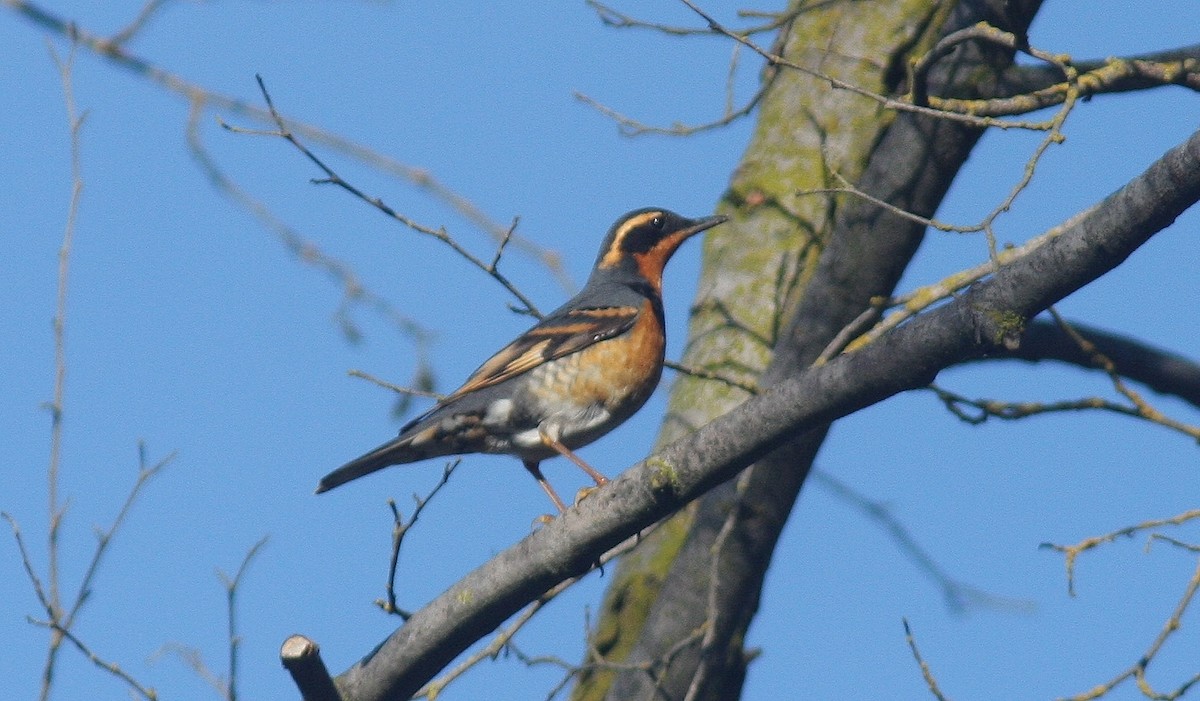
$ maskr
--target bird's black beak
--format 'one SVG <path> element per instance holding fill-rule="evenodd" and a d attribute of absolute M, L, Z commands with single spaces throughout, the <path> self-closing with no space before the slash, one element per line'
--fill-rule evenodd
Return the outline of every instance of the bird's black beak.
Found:
<path fill-rule="evenodd" d="M 712 216 L 688 220 L 687 225 L 677 233 L 683 238 L 689 237 L 728 221 L 729 217 L 724 215 L 714 215 Z"/>

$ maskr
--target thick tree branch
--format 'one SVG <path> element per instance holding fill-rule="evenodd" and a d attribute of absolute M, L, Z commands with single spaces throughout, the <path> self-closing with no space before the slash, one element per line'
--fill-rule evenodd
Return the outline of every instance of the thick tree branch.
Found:
<path fill-rule="evenodd" d="M 1082 336 L 1095 345 L 1098 351 L 1111 360 L 1120 375 L 1141 383 L 1161 394 L 1175 396 L 1200 408 L 1200 363 L 1191 360 L 1141 341 L 1073 321 L 1071 326 Z M 1033 362 L 1053 360 L 1088 368 L 1095 368 L 1090 356 L 1056 323 L 1040 319 L 1029 322 L 1019 347 L 1006 353 L 1006 357 Z"/>
<path fill-rule="evenodd" d="M 911 321 L 866 347 L 790 378 L 636 465 L 575 508 L 470 573 L 422 609 L 374 651 L 336 680 L 345 699 L 406 699 L 462 650 L 559 582 L 588 570 L 598 557 L 618 543 L 724 481 L 801 430 L 818 427 L 897 393 L 929 384 L 942 368 L 1017 345 L 1026 320 L 1120 264 L 1125 258 L 1200 198 L 1200 131 L 1153 163 L 1149 169 L 1064 229 L 1057 238 L 1033 254 L 1002 269 L 949 304 Z"/>
<path fill-rule="evenodd" d="M 990 95 L 984 98 L 962 99 L 961 88 L 974 89 L 975 85 L 952 86 L 947 92 L 950 97 L 930 99 L 930 105 L 946 110 L 973 114 L 983 117 L 998 117 L 1026 114 L 1035 110 L 1062 104 L 1071 89 L 1081 98 L 1101 94 L 1127 92 L 1176 85 L 1200 92 L 1200 44 L 1172 50 L 1128 57 L 1086 61 L 1071 64 L 1078 74 L 1072 85 L 1063 80 L 1062 69 L 1053 65 L 1013 66 L 1000 75 Z"/>

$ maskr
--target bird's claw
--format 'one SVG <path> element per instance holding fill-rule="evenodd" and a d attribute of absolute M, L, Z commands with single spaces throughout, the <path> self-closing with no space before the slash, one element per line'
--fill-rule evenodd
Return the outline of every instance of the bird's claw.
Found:
<path fill-rule="evenodd" d="M 573 505 L 577 506 L 585 499 L 591 495 L 591 494 L 599 489 L 599 485 L 595 486 L 581 488 L 576 494 Z"/>

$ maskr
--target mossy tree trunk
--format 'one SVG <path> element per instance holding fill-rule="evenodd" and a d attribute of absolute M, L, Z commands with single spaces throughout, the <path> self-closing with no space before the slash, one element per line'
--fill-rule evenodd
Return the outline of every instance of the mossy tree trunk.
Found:
<path fill-rule="evenodd" d="M 862 200 L 803 193 L 839 185 L 838 175 L 872 195 L 916 214 L 931 216 L 981 132 L 957 122 L 889 110 L 878 101 L 787 66 L 768 66 L 762 79 L 770 82 L 758 113 L 756 130 L 719 209 L 732 220 L 705 238 L 704 263 L 683 362 L 764 387 L 811 364 L 842 328 L 870 306 L 871 298 L 889 295 L 919 244 L 925 227 Z M 577 701 L 608 699 L 737 699 L 748 665 L 741 642 L 757 607 L 764 575 L 778 537 L 826 431 L 802 434 L 662 526 L 618 565 L 591 640 L 604 661 L 648 665 L 655 671 L 594 671 L 582 676 L 572 696 Z M 934 0 L 871 3 L 846 0 L 822 3 L 792 2 L 793 20 L 781 30 L 776 50 L 788 61 L 876 94 L 893 95 L 905 90 L 906 66 L 948 33 L 983 20 L 1023 37 L 1040 0 L 947 3 Z M 717 381 L 680 377 L 674 385 L 659 441 L 665 445 L 746 400 L 746 391 Z M 1012 62 L 1010 53 L 970 45 L 940 64 L 930 83 L 935 92 L 953 84 L 958 95 L 990 96 L 997 74 Z"/>

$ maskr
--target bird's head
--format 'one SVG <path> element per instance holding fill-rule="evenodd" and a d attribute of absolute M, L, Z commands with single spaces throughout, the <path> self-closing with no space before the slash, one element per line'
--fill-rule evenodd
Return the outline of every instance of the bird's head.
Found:
<path fill-rule="evenodd" d="M 663 269 L 672 255 L 685 240 L 694 235 L 727 221 L 728 217 L 721 215 L 689 219 L 662 208 L 643 208 L 628 213 L 617 220 L 609 231 L 601 247 L 595 266 L 595 273 L 618 272 L 633 273 L 648 282 L 655 291 L 660 293 Z"/>

